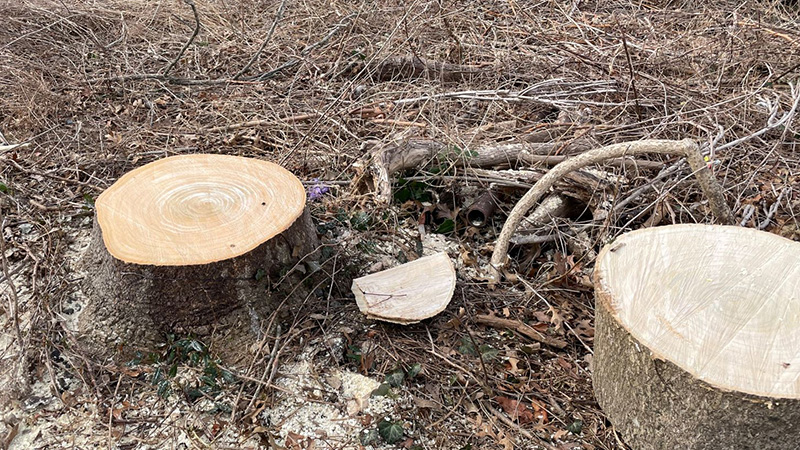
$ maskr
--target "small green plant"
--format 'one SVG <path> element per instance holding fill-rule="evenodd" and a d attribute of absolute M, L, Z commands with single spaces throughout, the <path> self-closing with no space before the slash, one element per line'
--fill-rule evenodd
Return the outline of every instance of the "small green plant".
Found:
<path fill-rule="evenodd" d="M 483 360 L 486 361 L 493 359 L 498 356 L 499 352 L 500 351 L 489 345 L 485 344 L 478 345 L 477 349 L 471 338 L 467 336 L 462 336 L 460 345 L 457 350 L 460 353 L 471 356 L 476 356 L 480 355 Z"/>
<path fill-rule="evenodd" d="M 571 433 L 577 435 L 581 434 L 582 430 L 583 424 L 582 420 L 576 420 L 569 425 L 568 424 L 567 430 Z"/>
<path fill-rule="evenodd" d="M 359 439 L 362 445 L 370 445 L 378 443 L 379 434 L 377 429 L 370 429 L 368 430 L 363 430 L 360 435 Z"/>
<path fill-rule="evenodd" d="M 409 368 L 406 375 L 409 379 L 417 377 L 421 372 L 423 366 L 419 363 L 413 363 Z"/>
<path fill-rule="evenodd" d="M 417 181 L 408 181 L 403 179 L 399 179 L 397 185 L 399 186 L 394 193 L 394 200 L 398 203 L 405 203 L 406 201 L 413 200 L 421 202 L 432 202 L 431 192 L 431 186 L 423 182 Z"/>
<path fill-rule="evenodd" d="M 389 384 L 392 387 L 401 387 L 405 379 L 405 372 L 401 369 L 396 369 L 391 372 L 387 374 L 385 378 L 385 382 Z"/>
<path fill-rule="evenodd" d="M 448 218 L 443 221 L 434 231 L 439 234 L 447 234 L 452 233 L 455 229 L 455 224 L 454 220 Z"/>
<path fill-rule="evenodd" d="M 95 206 L 95 201 L 94 197 L 88 194 L 83 194 L 84 206 L 83 204 L 84 209 L 91 210 L 93 210 Z"/>
<path fill-rule="evenodd" d="M 478 356 L 478 352 L 474 344 L 471 339 L 467 336 L 462 336 L 460 345 L 457 349 L 459 353 L 470 356 Z"/>
<path fill-rule="evenodd" d="M 385 397 L 390 396 L 391 390 L 391 385 L 388 383 L 383 383 L 381 384 L 380 384 L 378 388 L 377 388 L 371 392 L 371 397 Z"/>
<path fill-rule="evenodd" d="M 355 345 L 349 345 L 347 349 L 346 355 L 345 355 L 347 359 L 353 362 L 359 366 L 361 362 L 362 356 L 361 348 Z"/>
<path fill-rule="evenodd" d="M 236 380 L 232 373 L 220 367 L 220 361 L 208 352 L 208 348 L 200 341 L 192 337 L 176 339 L 175 335 L 169 335 L 166 343 L 161 346 L 161 351 L 157 353 L 152 353 L 145 358 L 139 355 L 132 362 L 137 364 L 148 360 L 155 368 L 152 374 L 151 384 L 157 387 L 157 394 L 163 398 L 167 398 L 172 392 L 175 387 L 181 388 L 189 401 L 193 402 L 204 397 L 214 400 L 221 392 L 225 385 L 234 383 Z M 198 378 L 184 385 L 179 385 L 174 381 L 181 367 L 202 369 Z M 226 405 L 216 405 L 216 410 L 224 410 L 229 409 Z"/>
<path fill-rule="evenodd" d="M 379 434 L 387 444 L 393 444 L 403 440 L 404 432 L 401 421 L 390 421 L 385 418 L 377 424 Z"/>
<path fill-rule="evenodd" d="M 372 222 L 372 220 L 369 214 L 363 211 L 357 211 L 351 216 L 349 221 L 352 228 L 359 231 L 364 231 L 368 230 Z"/>

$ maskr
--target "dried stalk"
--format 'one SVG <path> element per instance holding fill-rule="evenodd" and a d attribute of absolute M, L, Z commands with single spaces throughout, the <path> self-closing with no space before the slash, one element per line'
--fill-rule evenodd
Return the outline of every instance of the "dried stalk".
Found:
<path fill-rule="evenodd" d="M 26 366 L 25 344 L 21 330 L 19 316 L 19 300 L 15 284 L 12 279 L 6 255 L 5 237 L 3 233 L 5 226 L 5 215 L 0 210 L 0 262 L 5 280 L 10 289 L 9 311 L 13 324 L 15 336 L 19 347 L 18 369 L 21 375 L 18 381 L 24 390 L 28 388 L 27 377 L 24 373 Z"/>
<path fill-rule="evenodd" d="M 476 321 L 477 323 L 495 328 L 505 328 L 513 330 L 535 341 L 558 349 L 562 349 L 566 347 L 567 343 L 560 339 L 550 337 L 538 331 L 532 327 L 522 322 L 516 320 L 506 319 L 488 315 L 476 315 Z"/>
<path fill-rule="evenodd" d="M 166 77 L 178 62 L 188 48 L 192 43 L 198 34 L 200 29 L 200 22 L 196 6 L 192 0 L 184 0 L 184 4 L 185 3 L 190 6 L 194 15 L 195 23 L 195 27 L 191 36 L 184 46 L 180 51 L 173 61 L 164 69 L 161 75 Z"/>
<path fill-rule="evenodd" d="M 314 50 L 326 44 L 338 31 L 346 26 L 352 18 L 356 16 L 356 13 L 352 13 L 342 18 L 340 22 L 334 25 L 333 27 L 323 38 L 316 42 L 305 47 L 300 53 L 300 58 L 294 58 L 288 61 L 276 68 L 267 72 L 251 77 L 245 79 L 249 81 L 264 81 L 271 78 L 286 69 L 297 65 L 300 61 Z"/>
<path fill-rule="evenodd" d="M 266 37 L 257 51 L 248 62 L 233 78 L 234 80 L 238 80 L 241 76 L 245 74 L 260 56 L 264 49 L 271 39 L 278 23 L 281 19 L 283 15 L 286 3 L 286 0 L 282 0 L 270 29 L 268 32 Z"/>

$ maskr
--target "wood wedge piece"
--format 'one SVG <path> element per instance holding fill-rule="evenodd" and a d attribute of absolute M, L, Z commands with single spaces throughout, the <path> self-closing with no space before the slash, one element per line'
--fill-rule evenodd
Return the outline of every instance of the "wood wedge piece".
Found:
<path fill-rule="evenodd" d="M 359 308 L 368 318 L 401 324 L 412 324 L 431 317 L 443 311 L 451 300 L 456 285 L 456 274 L 454 266 L 449 256 L 443 252 L 429 256 L 386 270 L 355 279 L 351 287 Z"/>

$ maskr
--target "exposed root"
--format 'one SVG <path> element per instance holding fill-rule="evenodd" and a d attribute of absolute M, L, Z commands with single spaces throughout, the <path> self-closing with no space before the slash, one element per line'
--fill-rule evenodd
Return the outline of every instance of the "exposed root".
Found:
<path fill-rule="evenodd" d="M 680 141 L 668 140 L 647 140 L 625 143 L 614 144 L 587 152 L 567 160 L 553 168 L 546 174 L 520 199 L 511 212 L 496 242 L 488 275 L 491 281 L 499 281 L 501 271 L 505 270 L 509 241 L 525 215 L 556 182 L 567 173 L 590 164 L 595 164 L 614 158 L 645 153 L 654 153 L 686 157 L 702 189 L 709 200 L 709 203 L 718 223 L 733 224 L 733 217 L 729 207 L 725 202 L 723 193 L 703 159 L 696 142 L 690 139 Z"/>

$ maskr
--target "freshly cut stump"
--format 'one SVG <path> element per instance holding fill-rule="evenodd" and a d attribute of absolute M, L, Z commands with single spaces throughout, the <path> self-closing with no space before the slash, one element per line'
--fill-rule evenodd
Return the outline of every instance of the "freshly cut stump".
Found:
<path fill-rule="evenodd" d="M 197 154 L 165 158 L 138 168 L 126 174 L 98 197 L 95 203 L 96 213 L 92 241 L 83 259 L 86 276 L 84 287 L 89 303 L 79 322 L 79 328 L 92 349 L 100 353 L 119 352 L 130 354 L 132 350 L 145 349 L 166 333 L 223 334 L 230 328 L 252 325 L 257 335 L 258 319 L 285 296 L 271 300 L 268 290 L 270 280 L 275 281 L 303 258 L 312 254 L 317 246 L 315 229 L 305 206 L 306 194 L 301 182 L 289 172 L 276 164 L 254 159 L 223 155 Z"/>
<path fill-rule="evenodd" d="M 694 225 L 677 225 L 633 231 L 608 244 L 598 256 L 594 276 L 596 292 L 596 326 L 593 382 L 597 400 L 618 431 L 634 449 L 788 449 L 800 446 L 800 333 L 800 244 L 769 233 L 739 227 Z"/>
<path fill-rule="evenodd" d="M 353 280 L 352 288 L 359 310 L 370 318 L 400 324 L 412 324 L 431 317 L 443 311 L 451 300 L 456 284 L 456 273 L 452 262 L 446 253 L 438 253 L 392 268 Z"/>

